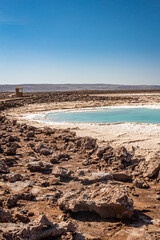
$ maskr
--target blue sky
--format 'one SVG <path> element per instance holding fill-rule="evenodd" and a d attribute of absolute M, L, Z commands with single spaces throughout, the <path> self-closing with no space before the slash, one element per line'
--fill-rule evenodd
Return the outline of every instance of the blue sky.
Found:
<path fill-rule="evenodd" d="M 0 0 L 0 84 L 41 83 L 77 83 L 142 84 L 160 84 L 160 0 Z"/>

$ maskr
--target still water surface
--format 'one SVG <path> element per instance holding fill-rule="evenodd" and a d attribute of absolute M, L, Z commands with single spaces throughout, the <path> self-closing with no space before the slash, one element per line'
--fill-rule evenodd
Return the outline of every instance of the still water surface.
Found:
<path fill-rule="evenodd" d="M 148 123 L 160 123 L 160 109 L 140 108 L 116 108 L 112 109 L 107 109 L 91 111 L 71 112 L 64 112 L 48 113 L 45 117 L 46 119 L 50 121 L 61 122 L 70 122 L 91 123 L 106 123 L 127 122 Z"/>

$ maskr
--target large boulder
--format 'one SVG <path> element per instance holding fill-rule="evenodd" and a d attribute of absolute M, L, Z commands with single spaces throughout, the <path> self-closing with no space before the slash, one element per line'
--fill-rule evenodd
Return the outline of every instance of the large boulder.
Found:
<path fill-rule="evenodd" d="M 61 210 L 76 212 L 85 211 L 95 212 L 98 213 L 101 217 L 108 218 L 115 218 L 120 219 L 129 218 L 132 216 L 133 212 L 133 200 L 129 197 L 127 187 L 123 185 L 113 182 L 114 183 L 102 184 L 99 185 L 95 184 L 83 188 L 75 190 L 69 190 L 58 200 L 58 204 Z"/>

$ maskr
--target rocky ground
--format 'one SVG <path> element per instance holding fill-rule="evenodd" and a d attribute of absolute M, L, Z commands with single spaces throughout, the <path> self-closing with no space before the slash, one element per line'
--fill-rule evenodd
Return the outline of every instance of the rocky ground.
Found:
<path fill-rule="evenodd" d="M 160 152 L 151 152 L 147 157 L 136 155 L 136 149 L 132 148 L 129 152 L 124 146 L 114 147 L 108 143 L 99 144 L 96 139 L 88 137 L 78 137 L 73 131 L 47 128 L 38 128 L 9 119 L 4 112 L 1 112 L 0 119 L 0 239 L 24 239 L 29 240 L 48 239 L 60 239 L 95 240 L 102 239 L 117 240 L 160 239 Z M 13 106 L 13 102 L 8 105 L 8 101 L 1 104 L 3 110 L 5 103 L 8 109 Z"/>
<path fill-rule="evenodd" d="M 98 101 L 97 106 L 106 105 L 129 104 L 140 104 L 138 103 L 145 104 L 151 104 L 155 103 L 160 102 L 160 90 L 146 90 L 142 91 L 128 90 L 122 90 L 120 91 L 80 91 L 52 92 L 48 92 L 28 93 L 24 93 L 24 97 L 22 98 L 16 98 L 14 94 L 15 93 L 6 93 L 0 92 L 0 110 L 5 110 L 11 108 L 13 108 L 35 103 L 42 103 L 63 102 L 71 102 L 75 101 L 94 102 Z"/>

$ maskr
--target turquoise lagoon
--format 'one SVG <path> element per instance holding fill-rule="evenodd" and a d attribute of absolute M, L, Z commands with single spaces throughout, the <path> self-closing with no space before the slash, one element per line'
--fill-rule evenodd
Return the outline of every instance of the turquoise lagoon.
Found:
<path fill-rule="evenodd" d="M 45 117 L 46 120 L 52 122 L 68 122 L 87 123 L 116 123 L 127 122 L 146 123 L 150 123 L 159 124 L 160 122 L 160 109 L 146 108 L 114 108 L 100 109 L 100 108 L 96 110 L 91 110 L 71 111 L 51 112 L 46 114 Z"/>

